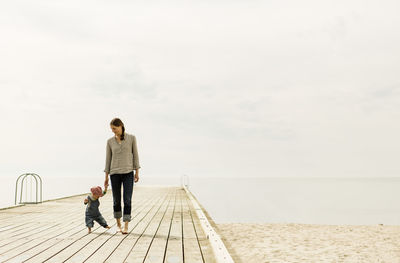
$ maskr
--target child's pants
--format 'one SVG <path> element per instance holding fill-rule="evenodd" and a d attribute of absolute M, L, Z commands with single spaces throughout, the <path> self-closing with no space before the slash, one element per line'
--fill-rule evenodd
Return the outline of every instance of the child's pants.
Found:
<path fill-rule="evenodd" d="M 86 226 L 92 228 L 94 225 L 94 221 L 98 222 L 101 226 L 106 227 L 108 226 L 107 222 L 101 214 L 97 215 L 94 216 L 87 213 L 86 212 L 85 218 Z"/>

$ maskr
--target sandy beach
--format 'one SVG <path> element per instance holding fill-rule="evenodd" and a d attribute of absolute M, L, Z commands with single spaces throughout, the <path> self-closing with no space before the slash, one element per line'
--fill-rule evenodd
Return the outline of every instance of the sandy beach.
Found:
<path fill-rule="evenodd" d="M 238 223 L 215 224 L 217 231 L 221 236 L 227 248 L 231 254 L 235 262 L 240 263 L 306 262 L 387 262 L 393 263 L 400 262 L 400 226 L 373 225 L 365 226 L 341 225 L 319 225 L 297 224 L 260 224 Z"/>

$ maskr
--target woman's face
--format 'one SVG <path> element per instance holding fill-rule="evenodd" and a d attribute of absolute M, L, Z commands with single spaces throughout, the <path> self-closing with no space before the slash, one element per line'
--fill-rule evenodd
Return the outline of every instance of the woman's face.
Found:
<path fill-rule="evenodd" d="M 119 126 L 110 125 L 112 131 L 116 136 L 120 136 L 122 133 L 122 126 L 117 127 Z"/>

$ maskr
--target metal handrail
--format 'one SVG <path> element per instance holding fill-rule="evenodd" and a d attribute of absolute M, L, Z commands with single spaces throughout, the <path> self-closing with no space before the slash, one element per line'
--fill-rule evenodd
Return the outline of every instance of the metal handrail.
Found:
<path fill-rule="evenodd" d="M 26 173 L 19 176 L 16 181 L 15 196 L 15 205 L 17 204 L 17 200 L 18 186 L 19 180 L 23 177 L 21 181 L 21 187 L 19 204 L 33 204 L 42 203 L 42 180 L 40 176 L 34 173 Z M 26 181 L 25 181 L 28 176 L 30 176 L 34 178 L 36 183 L 36 192 L 35 196 L 36 202 L 27 202 L 27 200 L 24 202 L 22 202 L 23 190 L 24 186 L 24 182 L 27 183 Z M 38 201 L 39 190 L 38 189 L 39 185 L 40 187 L 40 201 Z M 32 186 L 32 179 L 31 181 L 31 188 Z M 38 180 L 39 178 L 39 182 Z"/>
<path fill-rule="evenodd" d="M 181 176 L 181 185 L 187 187 L 185 188 L 189 189 L 189 179 L 188 175 L 185 174 Z"/>

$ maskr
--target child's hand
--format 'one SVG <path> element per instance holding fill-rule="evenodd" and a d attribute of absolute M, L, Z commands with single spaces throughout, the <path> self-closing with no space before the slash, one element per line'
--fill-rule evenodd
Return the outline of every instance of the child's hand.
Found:
<path fill-rule="evenodd" d="M 87 204 L 88 203 L 88 199 L 86 197 L 84 200 L 84 204 Z"/>

